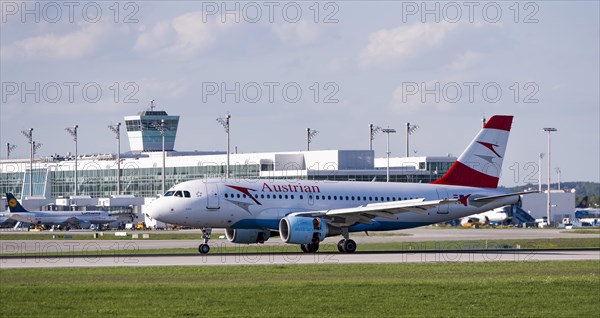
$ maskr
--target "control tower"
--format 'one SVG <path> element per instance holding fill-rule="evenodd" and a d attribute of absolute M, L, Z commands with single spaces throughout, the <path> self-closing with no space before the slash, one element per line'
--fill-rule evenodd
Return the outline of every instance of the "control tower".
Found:
<path fill-rule="evenodd" d="M 125 116 L 125 121 L 131 152 L 145 152 L 162 151 L 162 145 L 161 126 L 164 120 L 165 146 L 165 151 L 173 151 L 179 122 L 179 116 L 169 116 L 165 110 L 157 111 L 153 99 L 150 103 L 150 109 L 140 112 L 134 116 Z"/>

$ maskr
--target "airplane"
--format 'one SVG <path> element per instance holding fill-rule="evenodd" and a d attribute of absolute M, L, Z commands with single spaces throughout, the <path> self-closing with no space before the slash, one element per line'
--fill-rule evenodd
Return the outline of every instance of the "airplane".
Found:
<path fill-rule="evenodd" d="M 493 223 L 503 224 L 508 218 L 508 215 L 505 210 L 505 207 L 500 207 L 495 209 L 481 213 L 464 217 L 460 221 L 461 226 L 466 226 L 476 224 L 481 224 L 481 225 Z"/>
<path fill-rule="evenodd" d="M 54 212 L 36 211 L 29 211 L 25 209 L 11 193 L 6 193 L 6 197 L 10 213 L 5 213 L 5 216 L 20 222 L 41 225 L 78 225 L 82 227 L 88 227 L 94 224 L 105 224 L 113 222 L 117 220 L 117 217 L 111 215 L 107 212 L 101 211 L 58 211 Z"/>
<path fill-rule="evenodd" d="M 0 212 L 0 227 L 3 226 L 13 226 L 15 225 L 17 221 L 13 219 L 10 218 L 10 213 L 4 212 Z"/>
<path fill-rule="evenodd" d="M 348 236 L 353 232 L 398 230 L 423 226 L 460 218 L 516 203 L 524 192 L 507 193 L 497 189 L 503 158 L 514 116 L 496 115 L 489 120 L 446 174 L 439 179 L 428 184 L 410 183 L 368 183 L 348 181 L 272 180 L 259 179 L 251 180 L 240 180 L 228 178 L 191 180 L 175 185 L 150 204 L 145 212 L 148 217 L 170 224 L 202 228 L 203 243 L 197 249 L 203 255 L 211 251 L 208 243 L 213 228 L 226 228 L 226 238 L 231 242 L 243 244 L 263 243 L 278 232 L 284 243 L 299 244 L 303 252 L 317 252 L 320 244 L 326 237 L 342 235 L 343 239 L 336 246 L 341 253 L 354 253 L 358 244 Z"/>
<path fill-rule="evenodd" d="M 600 217 L 600 209 L 596 208 L 590 208 L 588 202 L 588 196 L 585 196 L 576 207 L 575 213 L 575 217 L 578 219 L 590 219 L 586 221 L 597 221 Z"/>

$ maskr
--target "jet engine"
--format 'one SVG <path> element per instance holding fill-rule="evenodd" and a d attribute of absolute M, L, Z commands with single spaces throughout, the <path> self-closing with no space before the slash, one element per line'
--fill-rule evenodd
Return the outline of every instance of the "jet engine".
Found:
<path fill-rule="evenodd" d="M 280 238 L 286 243 L 295 244 L 302 244 L 317 243 L 323 240 L 327 236 L 337 235 L 338 234 L 331 233 L 334 228 L 329 228 L 326 222 L 320 218 L 297 216 L 292 215 L 281 219 L 279 225 Z"/>
<path fill-rule="evenodd" d="M 270 235 L 270 231 L 268 230 L 241 229 L 236 229 L 226 228 L 226 238 L 231 242 L 241 244 L 246 244 L 263 243 L 269 239 Z"/>

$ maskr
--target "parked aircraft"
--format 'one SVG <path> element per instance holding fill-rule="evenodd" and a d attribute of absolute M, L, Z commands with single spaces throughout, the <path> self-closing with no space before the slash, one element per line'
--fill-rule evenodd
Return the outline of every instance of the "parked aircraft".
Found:
<path fill-rule="evenodd" d="M 459 223 L 463 226 L 466 226 L 475 224 L 488 225 L 492 223 L 502 224 L 508 219 L 508 215 L 505 210 L 505 207 L 500 207 L 490 211 L 468 216 L 461 219 Z"/>
<path fill-rule="evenodd" d="M 25 209 L 11 193 L 7 193 L 6 196 L 10 212 L 11 213 L 5 213 L 7 217 L 20 222 L 41 225 L 63 225 L 70 226 L 77 225 L 83 227 L 88 227 L 94 224 L 105 224 L 113 222 L 117 220 L 117 217 L 111 216 L 108 212 L 100 211 L 58 211 L 54 212 L 38 211 L 29 211 Z"/>
<path fill-rule="evenodd" d="M 491 118 L 445 175 L 430 184 L 402 183 L 311 181 L 213 179 L 192 180 L 175 185 L 148 207 L 147 216 L 166 223 L 203 228 L 203 243 L 199 247 L 199 253 L 208 253 L 210 249 L 208 244 L 212 228 L 226 228 L 226 236 L 229 241 L 243 244 L 262 243 L 277 231 L 284 243 L 299 244 L 303 252 L 317 252 L 320 243 L 327 237 L 340 235 L 344 238 L 337 245 L 339 252 L 353 253 L 356 249 L 356 243 L 348 236 L 351 232 L 396 230 L 417 227 L 447 221 L 490 210 L 518 202 L 520 193 L 507 193 L 497 189 L 499 177 L 513 117 L 496 115 Z"/>

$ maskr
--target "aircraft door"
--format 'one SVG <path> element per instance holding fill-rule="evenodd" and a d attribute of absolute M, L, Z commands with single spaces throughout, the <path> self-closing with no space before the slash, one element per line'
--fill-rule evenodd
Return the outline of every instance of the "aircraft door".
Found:
<path fill-rule="evenodd" d="M 207 197 L 207 209 L 218 209 L 220 208 L 218 184 L 214 183 L 206 183 Z"/>
<path fill-rule="evenodd" d="M 442 200 L 445 199 L 449 199 L 447 190 L 445 189 L 436 189 L 438 197 L 438 199 Z M 443 204 L 445 205 L 439 205 L 438 208 L 438 214 L 448 214 L 449 212 L 449 205 L 447 204 Z"/>
<path fill-rule="evenodd" d="M 314 195 L 311 193 L 310 192 L 307 196 L 308 200 L 308 204 L 309 206 L 313 206 L 314 204 Z"/>

